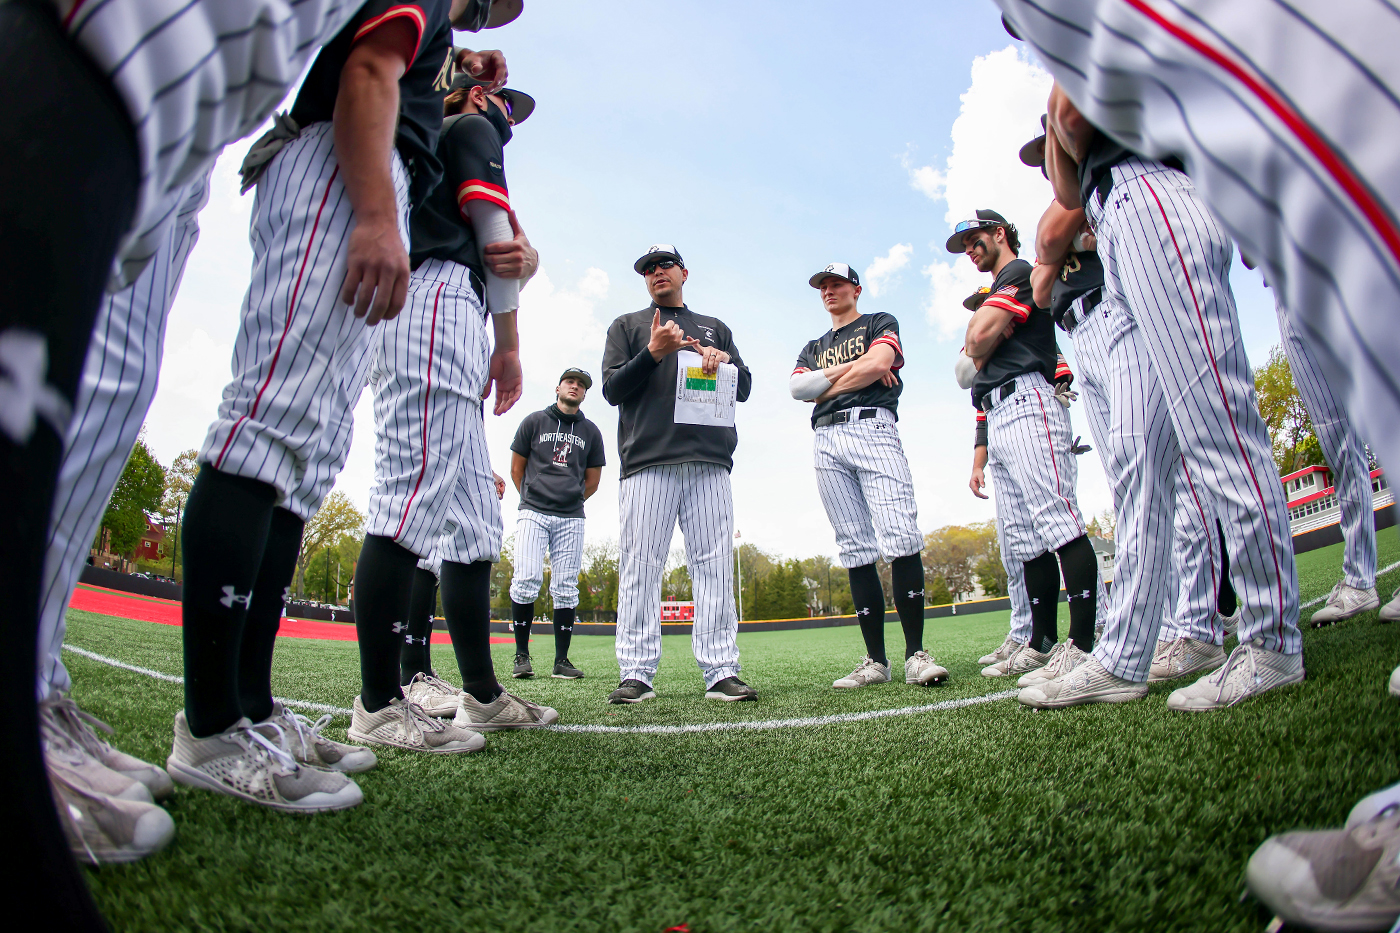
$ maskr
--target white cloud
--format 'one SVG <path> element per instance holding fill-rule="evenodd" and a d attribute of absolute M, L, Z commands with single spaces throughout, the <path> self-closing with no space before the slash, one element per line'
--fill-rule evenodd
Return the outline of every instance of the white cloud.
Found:
<path fill-rule="evenodd" d="M 866 269 L 862 280 L 872 297 L 878 297 L 882 289 L 898 280 L 897 273 L 908 265 L 913 251 L 912 243 L 893 245 L 886 255 L 876 258 Z"/>
<path fill-rule="evenodd" d="M 1033 233 L 1039 218 L 1052 197 L 1049 185 L 1040 173 L 1022 164 L 1017 154 L 1021 145 L 1041 132 L 1039 122 L 1052 81 L 1050 75 L 1012 46 L 974 59 L 969 89 L 961 97 L 961 110 L 951 129 L 952 150 L 941 178 L 941 195 L 948 205 L 945 219 L 950 227 L 979 208 L 994 208 L 1019 228 L 1023 258 L 1031 258 Z M 941 257 L 921 270 L 931 283 L 926 312 L 930 324 L 945 337 L 955 336 L 966 325 L 967 313 L 960 302 L 987 280 L 965 259 L 947 254 L 941 238 L 930 245 Z M 911 184 L 920 187 L 914 179 L 918 170 L 911 170 Z"/>

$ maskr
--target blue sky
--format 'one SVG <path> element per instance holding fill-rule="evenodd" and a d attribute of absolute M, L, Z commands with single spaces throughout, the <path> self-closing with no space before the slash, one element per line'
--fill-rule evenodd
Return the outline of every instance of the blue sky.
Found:
<path fill-rule="evenodd" d="M 966 315 L 958 302 L 984 278 L 942 249 L 952 221 L 979 206 L 1000 209 L 1028 236 L 1050 195 L 1048 184 L 1014 159 L 1018 146 L 1035 134 L 1050 80 L 1004 31 L 992 3 L 581 3 L 529 0 L 520 21 L 477 37 L 459 33 L 458 44 L 504 49 L 514 85 L 538 98 L 538 108 L 505 150 L 513 205 L 542 258 L 541 272 L 522 294 L 521 324 L 525 396 L 504 418 L 487 418 L 496 471 L 507 474 L 510 440 L 522 416 L 553 401 L 552 386 L 564 367 L 578 364 L 598 376 L 606 325 L 615 317 L 650 301 L 631 264 L 652 242 L 675 243 L 692 271 L 685 298 L 694 310 L 725 319 L 754 375 L 753 398 L 740 408 L 734 483 L 736 522 L 745 540 L 790 557 L 836 552 L 813 479 L 808 408 L 787 396 L 786 381 L 798 349 L 830 324 L 806 277 L 831 261 L 848 262 L 868 279 L 861 309 L 887 311 L 900 319 L 906 358 L 900 428 L 914 474 L 921 529 L 991 519 L 995 509 L 968 492 L 973 413 L 951 372 Z M 246 237 L 251 197 L 238 197 L 235 171 L 247 142 L 229 149 L 216 168 L 212 196 L 170 320 L 161 385 L 149 421 L 148 439 L 162 463 L 201 443 L 224 386 L 251 259 Z M 611 460 L 598 493 L 588 504 L 590 540 L 617 536 L 616 417 L 596 389 L 583 408 L 604 432 Z M 1257 364 L 1278 339 L 1271 298 L 1256 276 L 1237 267 L 1234 275 L 1246 349 Z M 367 393 L 357 411 L 355 445 L 338 487 L 363 507 L 372 479 L 373 420 Z M 1091 514 L 1112 504 L 1096 453 L 1080 457 L 1080 505 Z M 511 490 L 503 503 L 509 535 L 517 502 Z M 1074 408 L 1075 431 L 1088 436 L 1087 424 Z"/>

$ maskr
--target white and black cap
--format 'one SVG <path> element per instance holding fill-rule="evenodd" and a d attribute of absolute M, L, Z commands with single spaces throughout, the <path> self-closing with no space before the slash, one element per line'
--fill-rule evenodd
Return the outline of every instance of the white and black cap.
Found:
<path fill-rule="evenodd" d="M 634 264 L 634 270 L 639 274 L 644 274 L 644 270 L 649 264 L 670 260 L 685 268 L 685 264 L 682 258 L 674 246 L 669 244 L 654 244 L 648 248 L 644 254 Z"/>
<path fill-rule="evenodd" d="M 858 273 L 848 265 L 843 263 L 830 263 L 823 269 L 809 278 L 809 285 L 815 288 L 820 288 L 822 280 L 833 277 L 845 280 L 858 287 L 860 283 Z"/>

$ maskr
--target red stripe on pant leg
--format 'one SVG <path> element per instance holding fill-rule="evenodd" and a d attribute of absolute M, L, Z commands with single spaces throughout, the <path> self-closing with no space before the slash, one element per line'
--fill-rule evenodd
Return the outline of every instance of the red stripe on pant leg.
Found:
<path fill-rule="evenodd" d="M 1216 574 L 1219 562 L 1214 556 L 1214 548 L 1217 538 L 1216 530 L 1210 527 L 1191 478 L 1183 453 L 1179 453 L 1182 465 L 1183 472 L 1193 499 L 1202 518 L 1202 523 L 1207 529 L 1207 536 L 1210 553 L 1213 590 L 1218 605 L 1219 581 Z M 1215 632 L 1215 620 L 1216 612 L 1212 612 L 1210 630 L 1213 636 Z"/>
<path fill-rule="evenodd" d="M 397 541 L 402 533 L 408 514 L 426 472 L 428 453 L 428 415 L 431 392 L 432 366 L 436 334 L 436 321 L 440 294 L 446 283 L 440 282 L 434 296 L 433 312 L 431 317 L 428 362 L 426 369 L 426 388 L 423 406 L 422 448 L 422 459 L 419 477 L 406 505 L 394 538 Z"/>
<path fill-rule="evenodd" d="M 1282 576 L 1267 508 L 1258 479 L 1242 442 L 1230 408 L 1198 299 L 1174 231 L 1158 195 L 1146 176 L 1137 176 L 1153 196 L 1173 244 L 1191 295 L 1201 334 L 1224 408 L 1235 438 L 1235 442 L 1248 471 L 1256 492 L 1265 524 L 1271 552 L 1275 567 L 1279 614 L 1278 633 L 1281 648 L 1283 639 L 1283 624 Z"/>
<path fill-rule="evenodd" d="M 267 376 L 256 394 L 254 403 L 249 413 L 239 417 L 231 430 L 214 464 L 215 469 L 220 468 L 227 451 L 243 422 L 249 418 L 256 416 L 261 399 L 275 371 L 283 344 L 293 318 L 303 277 L 322 214 L 332 185 L 338 174 L 338 162 L 328 181 L 309 236 L 292 294 L 289 301 L 288 311 L 283 331 L 272 358 Z"/>
<path fill-rule="evenodd" d="M 1053 440 L 1048 423 L 1048 417 L 1041 394 L 1038 389 L 1034 390 L 1040 404 L 1042 416 L 1050 451 L 1050 460 L 1055 475 L 1057 495 L 1062 499 L 1070 513 L 1078 524 L 1083 525 L 1074 509 L 1062 492 L 1061 481 L 1058 471 L 1058 467 L 1055 457 Z"/>

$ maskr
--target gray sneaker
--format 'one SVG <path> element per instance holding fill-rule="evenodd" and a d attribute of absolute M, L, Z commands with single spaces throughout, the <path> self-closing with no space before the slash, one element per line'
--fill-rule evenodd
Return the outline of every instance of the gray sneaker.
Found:
<path fill-rule="evenodd" d="M 1289 655 L 1267 650 L 1250 643 L 1237 646 L 1221 667 L 1187 687 L 1174 690 L 1168 698 L 1167 708 L 1184 711 L 1203 711 L 1225 708 L 1267 691 L 1303 681 L 1305 674 L 1301 653 Z"/>
<path fill-rule="evenodd" d="M 119 799 L 91 791 L 84 786 L 69 782 L 63 774 L 49 770 L 50 786 L 58 816 L 72 853 L 76 859 L 90 865 L 127 863 L 141 859 L 162 849 L 174 838 L 175 822 L 162 807 L 149 802 Z"/>
<path fill-rule="evenodd" d="M 153 799 L 159 801 L 169 796 L 173 789 L 171 779 L 164 769 L 116 749 L 97 734 L 96 729 L 111 735 L 114 729 L 81 709 L 68 694 L 59 694 L 40 704 L 39 714 L 43 727 L 65 735 L 105 768 L 145 784 Z"/>
<path fill-rule="evenodd" d="M 992 652 L 979 658 L 978 663 L 984 666 L 988 666 L 1004 660 L 1021 644 L 1009 634 L 1002 644 Z"/>
<path fill-rule="evenodd" d="M 532 678 L 534 675 L 530 656 L 527 654 L 518 654 L 515 655 L 512 677 L 520 679 L 527 678 Z"/>
<path fill-rule="evenodd" d="M 1027 645 L 1018 645 L 1007 658 L 983 669 L 980 674 L 985 677 L 1000 677 L 1011 676 L 1018 677 L 1045 665 L 1051 658 L 1051 654 L 1038 652 Z"/>
<path fill-rule="evenodd" d="M 195 738 L 190 732 L 182 709 L 174 720 L 174 746 L 165 766 L 176 783 L 201 788 L 279 810 L 299 812 L 320 812 L 350 808 L 363 802 L 362 792 L 355 782 L 343 774 L 299 765 L 278 741 L 267 738 L 244 717 L 223 732 L 206 738 Z"/>
<path fill-rule="evenodd" d="M 580 679 L 585 676 L 583 672 L 572 665 L 568 658 L 566 658 L 555 662 L 551 677 L 555 679 Z"/>
<path fill-rule="evenodd" d="M 646 700 L 656 698 L 656 694 L 650 685 L 635 679 L 628 679 L 621 682 L 618 687 L 609 695 L 607 702 L 614 705 L 639 703 Z"/>
<path fill-rule="evenodd" d="M 419 705 L 396 698 L 378 712 L 366 712 L 358 694 L 353 701 L 352 722 L 347 734 L 352 741 L 435 754 L 464 753 L 478 751 L 485 746 L 485 739 L 476 732 L 465 730 L 430 716 Z"/>
<path fill-rule="evenodd" d="M 420 672 L 413 677 L 409 684 L 403 685 L 402 689 L 405 699 L 422 707 L 428 715 L 440 718 L 446 718 L 455 715 L 458 698 L 463 691 L 435 675 Z"/>
<path fill-rule="evenodd" d="M 70 786 L 80 788 L 85 791 L 122 800 L 149 803 L 154 801 L 146 785 L 130 776 L 108 769 L 66 734 L 55 727 L 49 718 L 40 718 L 41 744 L 47 769 L 52 777 Z"/>
<path fill-rule="evenodd" d="M 1021 676 L 1016 685 L 1023 688 L 1049 681 L 1068 673 L 1084 663 L 1090 655 L 1081 650 L 1074 643 L 1072 638 L 1055 645 L 1049 654 L 1049 659 L 1044 665 Z"/>
<path fill-rule="evenodd" d="M 924 650 L 920 650 L 905 660 L 905 684 L 915 684 L 925 686 L 942 683 L 948 679 L 948 671 L 937 663 L 935 659 Z"/>
<path fill-rule="evenodd" d="M 1036 708 L 1058 708 L 1091 703 L 1113 703 L 1126 702 L 1144 697 L 1148 691 L 1147 684 L 1134 682 L 1121 678 L 1109 671 L 1093 655 L 1086 655 L 1082 663 L 1060 677 L 1022 689 L 1018 697 L 1019 703 Z"/>
<path fill-rule="evenodd" d="M 490 703 L 482 704 L 469 693 L 463 693 L 459 700 L 459 707 L 452 724 L 457 728 L 477 732 L 540 728 L 557 722 L 560 716 L 556 710 L 530 702 L 504 691 Z"/>
<path fill-rule="evenodd" d="M 1254 852 L 1247 865 L 1246 880 L 1250 891 L 1289 925 L 1320 930 L 1386 931 L 1400 918 L 1400 814 L 1390 809 L 1350 829 L 1290 832 L 1269 838 Z"/>
<path fill-rule="evenodd" d="M 1315 628 L 1334 624 L 1351 618 L 1363 612 L 1377 608 L 1380 604 L 1376 588 L 1361 589 L 1339 582 L 1330 593 L 1324 606 L 1313 614 L 1310 620 L 1310 625 Z"/>
<path fill-rule="evenodd" d="M 876 662 L 868 656 L 863 656 L 853 672 L 833 682 L 832 687 L 837 688 L 856 688 L 874 684 L 890 683 L 891 679 L 891 666 Z"/>
<path fill-rule="evenodd" d="M 323 728 L 333 720 L 331 714 L 325 714 L 313 723 L 308 718 L 289 709 L 277 702 L 269 719 L 253 726 L 269 738 L 281 740 L 284 748 L 301 764 L 342 773 L 361 773 L 376 767 L 377 758 L 370 748 L 337 742 L 321 734 Z"/>
<path fill-rule="evenodd" d="M 1151 664 L 1148 682 L 1153 683 L 1179 678 L 1187 675 L 1215 670 L 1225 663 L 1227 657 L 1222 647 L 1209 642 L 1204 642 L 1183 636 L 1167 642 L 1159 642 Z"/>

